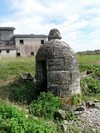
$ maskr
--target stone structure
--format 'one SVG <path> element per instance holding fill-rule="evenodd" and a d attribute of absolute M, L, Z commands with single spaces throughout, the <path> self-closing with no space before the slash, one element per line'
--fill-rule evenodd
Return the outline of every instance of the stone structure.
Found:
<path fill-rule="evenodd" d="M 79 72 L 77 64 L 76 55 L 69 45 L 62 41 L 60 41 L 61 37 L 60 32 L 56 29 L 52 29 L 49 34 L 48 39 L 50 41 L 48 41 L 40 47 L 36 55 L 36 79 L 37 85 L 41 84 L 41 90 L 44 91 L 50 91 L 56 95 L 60 96 L 60 97 L 64 98 L 73 94 L 80 94 L 80 79 Z"/>
<path fill-rule="evenodd" d="M 0 57 L 2 58 L 15 57 L 19 56 L 24 57 L 35 55 L 36 55 L 36 53 L 40 46 L 47 40 L 47 36 L 45 35 L 38 35 L 30 34 L 28 35 L 24 34 L 26 35 L 20 34 L 14 35 L 14 32 L 15 28 L 13 27 L 0 27 Z"/>
<path fill-rule="evenodd" d="M 47 38 L 47 36 L 45 35 L 37 35 L 32 34 L 28 35 L 14 35 L 15 44 L 17 49 L 17 56 L 26 57 L 36 55 L 37 52 L 41 45 L 44 44 Z"/>
<path fill-rule="evenodd" d="M 13 27 L 0 27 L 0 55 L 1 59 L 3 56 L 3 58 L 8 57 L 16 57 L 16 48 L 14 43 L 14 39 L 13 36 L 15 28 Z"/>

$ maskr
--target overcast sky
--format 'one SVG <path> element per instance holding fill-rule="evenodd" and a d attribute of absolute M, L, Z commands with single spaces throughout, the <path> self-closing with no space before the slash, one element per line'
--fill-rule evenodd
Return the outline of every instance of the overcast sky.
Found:
<path fill-rule="evenodd" d="M 67 42 L 76 52 L 79 51 L 91 50 L 100 49 L 100 0 L 0 0 L 0 27 L 4 26 L 6 27 L 10 26 L 16 28 L 15 33 L 16 34 L 47 34 L 47 36 L 51 28 L 58 28 L 60 31 L 62 36 L 62 40 Z"/>

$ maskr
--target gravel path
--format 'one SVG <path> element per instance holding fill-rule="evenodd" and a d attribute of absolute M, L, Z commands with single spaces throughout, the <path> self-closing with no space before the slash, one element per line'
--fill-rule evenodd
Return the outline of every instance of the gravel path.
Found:
<path fill-rule="evenodd" d="M 100 104 L 98 103 L 95 104 L 90 102 L 90 104 L 88 104 L 92 107 L 82 106 L 81 106 L 82 108 L 81 108 L 79 106 L 78 110 L 80 108 L 80 109 L 80 110 L 73 112 L 76 114 L 77 118 L 77 120 L 72 120 L 68 121 L 64 120 L 64 122 L 63 126 L 65 131 L 66 131 L 65 133 L 69 133 L 71 132 L 67 132 L 70 130 L 66 130 L 68 129 L 68 125 L 72 126 L 74 129 L 78 129 L 77 132 L 78 133 L 100 133 Z M 81 109 L 83 108 L 85 110 L 83 110 Z"/>
<path fill-rule="evenodd" d="M 85 126 L 89 125 L 87 126 L 92 127 L 100 130 L 100 109 L 92 108 L 88 109 L 87 108 L 84 112 L 84 113 L 81 114 L 81 118 L 82 118 L 84 122 L 84 126 Z"/>

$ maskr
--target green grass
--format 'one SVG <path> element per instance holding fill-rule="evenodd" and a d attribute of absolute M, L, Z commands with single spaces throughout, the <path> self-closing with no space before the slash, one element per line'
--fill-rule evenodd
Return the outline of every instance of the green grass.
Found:
<path fill-rule="evenodd" d="M 29 72 L 32 73 L 33 76 L 35 73 L 35 58 L 33 57 L 29 57 L 27 58 L 22 58 L 6 59 L 0 59 L 0 84 L 8 82 L 15 79 L 17 76 L 18 78 L 21 73 L 25 73 Z M 77 55 L 78 61 L 78 63 L 82 65 L 87 64 L 95 64 L 100 65 L 100 56 L 98 55 Z"/>
<path fill-rule="evenodd" d="M 90 101 L 99 100 L 100 102 L 100 93 L 96 94 L 90 94 L 90 96 L 86 95 L 84 95 L 83 100 Z"/>
<path fill-rule="evenodd" d="M 15 79 L 17 76 L 18 78 L 21 73 L 26 73 L 28 72 L 32 74 L 33 76 L 35 73 L 35 61 L 34 57 L 30 57 L 26 58 L 22 58 L 8 59 L 1 59 L 0 62 L 0 84 L 7 82 L 8 82 Z"/>
<path fill-rule="evenodd" d="M 94 64 L 97 65 L 95 64 L 100 65 L 100 55 L 79 55 L 78 53 L 77 57 L 79 65 L 80 64 Z"/>
<path fill-rule="evenodd" d="M 13 101 L 15 101 L 17 97 L 17 100 L 18 102 L 22 100 L 23 101 L 27 99 L 30 99 L 31 95 L 29 98 L 27 97 L 26 96 L 28 92 L 32 91 L 32 88 L 33 86 L 33 93 L 34 91 L 34 84 L 30 87 L 26 86 L 23 84 L 17 82 L 17 81 L 19 78 L 20 74 L 25 73 L 31 73 L 33 77 L 35 73 L 35 58 L 33 57 L 29 57 L 27 58 L 21 58 L 5 59 L 1 59 L 0 62 L 0 98 L 6 99 L 7 97 L 9 100 L 9 96 Z M 33 94 L 32 92 L 31 94 Z M 29 93 L 28 95 L 30 95 Z M 19 97 L 19 101 L 18 99 Z"/>

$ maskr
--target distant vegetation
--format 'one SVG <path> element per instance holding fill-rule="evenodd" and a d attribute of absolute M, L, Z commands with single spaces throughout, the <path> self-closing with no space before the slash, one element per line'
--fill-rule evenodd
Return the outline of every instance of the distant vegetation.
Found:
<path fill-rule="evenodd" d="M 85 51 L 77 52 L 77 54 L 84 55 L 100 55 L 100 50 L 96 50 L 92 51 L 93 50 L 89 51 Z"/>

